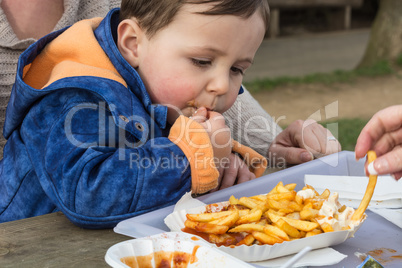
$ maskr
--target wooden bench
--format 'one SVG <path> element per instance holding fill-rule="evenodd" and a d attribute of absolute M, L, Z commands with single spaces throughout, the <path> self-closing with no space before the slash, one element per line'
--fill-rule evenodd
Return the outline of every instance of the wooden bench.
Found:
<path fill-rule="evenodd" d="M 341 7 L 343 10 L 340 17 L 339 15 L 336 19 L 343 21 L 343 25 L 344 29 L 351 29 L 351 12 L 352 8 L 362 7 L 363 0 L 267 0 L 271 11 L 270 26 L 268 30 L 268 35 L 270 38 L 274 38 L 279 35 L 280 31 L 280 9 L 288 9 L 316 7 Z"/>

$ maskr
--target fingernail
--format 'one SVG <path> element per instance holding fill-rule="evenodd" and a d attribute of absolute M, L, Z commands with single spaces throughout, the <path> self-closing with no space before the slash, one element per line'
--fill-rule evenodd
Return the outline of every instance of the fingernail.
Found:
<path fill-rule="evenodd" d="M 383 173 L 386 172 L 388 172 L 389 168 L 389 164 L 387 160 L 382 158 L 378 159 L 374 161 L 375 163 L 376 170 Z"/>
<path fill-rule="evenodd" d="M 302 152 L 304 153 L 301 153 L 300 157 L 303 163 L 304 162 L 305 162 L 313 160 L 313 155 L 311 153 L 307 152 Z"/>
<path fill-rule="evenodd" d="M 378 175 L 378 173 L 376 169 L 374 167 L 374 162 L 371 162 L 368 166 L 368 173 L 371 175 Z"/>
<path fill-rule="evenodd" d="M 397 181 L 396 176 L 393 174 L 389 175 L 396 181 Z"/>

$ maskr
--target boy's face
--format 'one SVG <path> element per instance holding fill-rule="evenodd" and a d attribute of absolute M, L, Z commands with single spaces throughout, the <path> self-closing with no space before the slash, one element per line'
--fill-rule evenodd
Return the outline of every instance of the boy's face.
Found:
<path fill-rule="evenodd" d="M 153 103 L 168 105 L 168 122 L 172 125 L 179 115 L 191 116 L 197 108 L 202 107 L 222 113 L 232 106 L 238 94 L 242 81 L 244 72 L 251 66 L 255 54 L 263 39 L 265 32 L 265 25 L 258 11 L 247 19 L 235 16 L 227 15 L 217 16 L 194 14 L 210 8 L 209 4 L 186 4 L 178 13 L 173 21 L 150 38 L 144 34 L 136 38 L 138 42 L 135 66 L 149 93 Z"/>

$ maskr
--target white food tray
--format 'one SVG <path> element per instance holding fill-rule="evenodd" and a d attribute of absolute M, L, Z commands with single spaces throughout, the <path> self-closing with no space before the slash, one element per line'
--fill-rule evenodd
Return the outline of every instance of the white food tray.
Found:
<path fill-rule="evenodd" d="M 251 181 L 196 198 L 204 203 L 208 204 L 225 201 L 232 195 L 238 198 L 244 196 L 251 196 L 268 192 L 280 181 L 284 183 L 297 183 L 297 188 L 294 190 L 300 190 L 304 185 L 304 178 L 305 174 L 329 175 L 352 176 L 364 176 L 364 159 L 356 162 L 354 152 L 346 151 L 342 152 L 311 161 L 307 163 L 288 168 L 259 178 Z M 402 237 L 400 228 L 380 216 L 366 210 L 367 218 L 353 238 L 348 239 L 344 242 L 338 245 L 332 246 L 335 250 L 349 256 L 338 264 L 325 267 L 355 267 L 363 261 L 355 256 L 364 253 L 377 249 L 391 249 L 396 251 L 395 255 L 402 255 Z M 170 206 L 164 208 L 122 221 L 114 229 L 115 232 L 132 237 L 143 237 L 165 232 L 169 232 L 169 228 L 163 223 L 166 216 L 173 212 L 175 206 Z M 386 263 L 387 267 L 400 267 L 400 259 L 390 260 Z"/>

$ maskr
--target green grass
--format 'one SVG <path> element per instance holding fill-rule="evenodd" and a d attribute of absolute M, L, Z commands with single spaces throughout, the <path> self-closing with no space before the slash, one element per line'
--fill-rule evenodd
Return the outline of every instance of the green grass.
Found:
<path fill-rule="evenodd" d="M 339 70 L 329 73 L 319 73 L 298 77 L 289 77 L 285 76 L 274 78 L 259 79 L 249 82 L 245 82 L 244 84 L 249 91 L 253 92 L 262 91 L 260 90 L 268 91 L 280 86 L 287 85 L 314 84 L 313 83 L 329 85 L 336 83 L 349 83 L 354 82 L 357 77 L 371 77 L 395 74 L 398 68 L 402 67 L 402 53 L 393 64 L 387 61 L 382 61 L 372 67 L 355 69 L 356 70 L 346 71 Z M 354 151 L 357 139 L 362 129 L 368 121 L 368 119 L 355 118 L 353 119 L 339 119 L 335 121 L 328 121 L 320 122 L 323 126 L 333 131 L 337 129 L 338 134 L 337 137 L 342 146 L 342 150 Z M 287 126 L 281 126 L 284 128 Z"/>
<path fill-rule="evenodd" d="M 263 90 L 271 90 L 279 86 L 288 85 L 292 85 L 309 84 L 318 83 L 328 85 L 336 83 L 349 83 L 354 82 L 356 78 L 360 77 L 369 76 L 369 77 L 386 75 L 392 74 L 396 71 L 391 67 L 391 64 L 387 61 L 382 61 L 377 64 L 371 67 L 357 69 L 349 71 L 337 70 L 330 73 L 317 73 L 304 76 L 300 77 L 293 77 L 283 76 L 275 78 L 271 78 L 257 79 L 253 81 L 244 82 L 244 84 L 249 91 L 253 92 L 257 92 Z M 402 54 L 396 63 L 402 67 Z"/>
<path fill-rule="evenodd" d="M 400 67 L 402 67 L 402 53 L 397 57 L 396 61 L 396 65 Z"/>
<path fill-rule="evenodd" d="M 351 119 L 341 119 L 328 121 L 318 122 L 323 126 L 331 131 L 337 138 L 342 146 L 342 150 L 354 151 L 357 139 L 363 127 L 367 124 L 368 120 L 364 119 L 356 118 Z M 286 128 L 286 125 L 281 125 L 282 128 Z M 337 133 L 335 132 L 337 128 Z"/>

